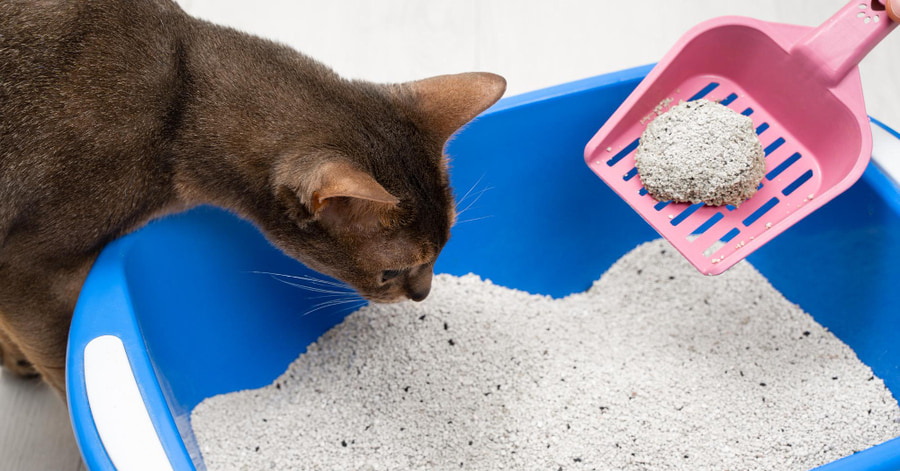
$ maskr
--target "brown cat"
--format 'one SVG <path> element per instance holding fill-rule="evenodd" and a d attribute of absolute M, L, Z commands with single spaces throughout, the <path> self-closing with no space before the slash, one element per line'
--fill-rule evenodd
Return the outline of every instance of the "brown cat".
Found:
<path fill-rule="evenodd" d="M 326 67 L 290 48 L 191 18 L 170 0 L 0 0 L 0 344 L 4 366 L 20 374 L 40 373 L 56 389 L 64 390 L 65 349 L 71 316 L 81 286 L 96 256 L 106 243 L 159 216 L 203 203 L 224 207 L 255 223 L 277 247 L 314 269 L 348 282 L 368 299 L 380 302 L 425 298 L 429 292 L 434 261 L 448 239 L 455 212 L 442 148 L 452 133 L 496 101 L 506 89 L 502 77 L 484 73 L 441 76 L 405 84 L 383 85 L 343 79 Z"/>

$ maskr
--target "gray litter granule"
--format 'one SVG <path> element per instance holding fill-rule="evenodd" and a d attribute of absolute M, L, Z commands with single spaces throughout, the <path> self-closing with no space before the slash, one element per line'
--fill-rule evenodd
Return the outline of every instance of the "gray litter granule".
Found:
<path fill-rule="evenodd" d="M 679 104 L 652 121 L 643 132 L 635 157 L 635 163 L 642 183 L 652 197 L 659 201 L 703 203 L 715 206 L 727 204 L 738 206 L 756 192 L 765 172 L 765 156 L 751 119 L 720 104 L 706 100 L 698 100 Z"/>
<path fill-rule="evenodd" d="M 194 409 L 191 421 L 206 465 L 211 470 L 620 470 L 807 470 L 900 435 L 900 409 L 889 391 L 853 351 L 779 293 L 746 261 L 715 278 L 701 276 L 663 240 L 640 246 L 620 260 L 587 291 L 558 300 L 496 286 L 473 275 L 461 277 L 437 275 L 431 296 L 424 302 L 366 306 L 321 337 L 270 386 L 209 398 Z"/>

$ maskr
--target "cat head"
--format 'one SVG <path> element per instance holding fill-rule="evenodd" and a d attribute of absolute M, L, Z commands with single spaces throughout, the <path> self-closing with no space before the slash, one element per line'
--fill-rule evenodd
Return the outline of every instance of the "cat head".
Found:
<path fill-rule="evenodd" d="M 277 201 L 275 217 L 282 221 L 277 231 L 268 231 L 278 246 L 313 269 L 348 283 L 367 299 L 377 302 L 394 302 L 407 298 L 418 301 L 424 300 L 430 290 L 435 261 L 448 239 L 455 217 L 455 204 L 449 183 L 447 159 L 443 153 L 444 145 L 453 133 L 499 99 L 505 90 L 505 80 L 499 76 L 483 72 L 435 77 L 405 84 L 388 86 L 355 82 L 343 96 L 340 107 L 301 152 L 286 154 L 279 159 L 273 170 L 274 193 Z"/>

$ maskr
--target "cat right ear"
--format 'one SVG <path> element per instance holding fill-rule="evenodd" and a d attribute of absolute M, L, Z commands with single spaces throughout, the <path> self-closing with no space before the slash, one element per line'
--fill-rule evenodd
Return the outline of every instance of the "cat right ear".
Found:
<path fill-rule="evenodd" d="M 399 200 L 378 183 L 372 176 L 345 162 L 328 162 L 305 174 L 302 179 L 301 189 L 295 194 L 289 195 L 283 193 L 290 190 L 283 187 L 279 191 L 279 199 L 289 198 L 286 204 L 291 218 L 302 224 L 317 221 L 333 230 L 367 230 L 392 224 Z"/>
<path fill-rule="evenodd" d="M 442 138 L 447 139 L 455 132 L 501 98 L 506 89 L 506 80 L 499 75 L 482 72 L 475 72 L 450 75 L 443 75 L 403 84 L 413 94 L 416 108 L 420 111 L 425 126 L 437 132 Z"/>

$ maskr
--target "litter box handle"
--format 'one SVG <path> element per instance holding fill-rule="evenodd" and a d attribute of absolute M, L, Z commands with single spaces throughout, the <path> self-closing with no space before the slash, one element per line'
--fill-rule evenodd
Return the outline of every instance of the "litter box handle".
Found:
<path fill-rule="evenodd" d="M 804 58 L 808 61 L 810 69 L 815 73 L 825 77 L 831 86 L 839 84 L 847 75 L 867 54 L 898 25 L 888 17 L 883 0 L 852 0 L 823 24 L 806 35 L 792 47 L 790 53 L 795 56 Z"/>

